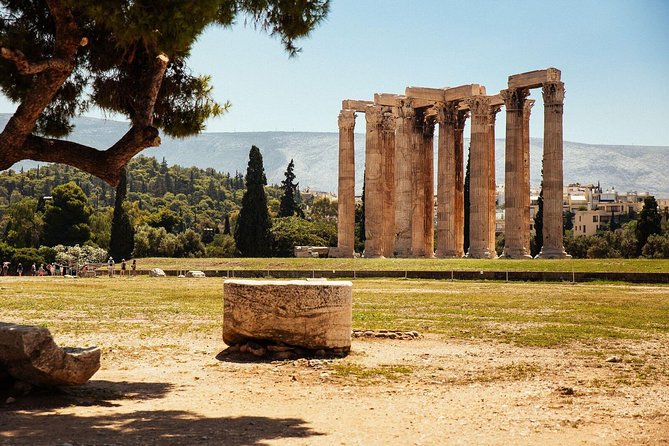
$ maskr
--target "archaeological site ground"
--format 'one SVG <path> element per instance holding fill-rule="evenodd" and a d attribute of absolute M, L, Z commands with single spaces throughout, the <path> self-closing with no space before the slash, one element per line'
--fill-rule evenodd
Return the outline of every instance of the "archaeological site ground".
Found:
<path fill-rule="evenodd" d="M 102 350 L 102 368 L 86 385 L 47 392 L 34 391 L 27 395 L 0 395 L 0 445 L 174 444 L 249 445 L 290 444 L 373 444 L 666 444 L 669 440 L 669 361 L 665 352 L 669 341 L 669 286 L 621 283 L 548 283 L 391 279 L 353 279 L 353 328 L 360 337 L 353 338 L 350 355 L 341 359 L 256 360 L 249 356 L 217 356 L 222 350 L 223 278 L 136 277 L 110 279 L 2 278 L 3 321 L 48 326 L 59 345 L 98 345 Z M 649 270 L 666 264 L 623 263 L 620 269 Z M 393 335 L 395 331 L 421 333 L 418 338 Z M 576 268 L 595 269 L 596 265 L 576 262 Z M 296 268 L 297 260 L 275 259 Z M 314 268 L 303 260 L 301 268 Z M 346 259 L 322 259 L 333 263 Z"/>

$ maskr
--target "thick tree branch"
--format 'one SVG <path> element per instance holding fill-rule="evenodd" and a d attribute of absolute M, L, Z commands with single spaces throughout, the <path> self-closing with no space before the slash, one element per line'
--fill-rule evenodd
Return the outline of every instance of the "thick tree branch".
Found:
<path fill-rule="evenodd" d="M 71 71 L 73 67 L 73 61 L 69 60 L 53 58 L 38 62 L 30 62 L 24 54 L 19 50 L 14 50 L 2 47 L 4 48 L 0 48 L 0 55 L 4 58 L 13 62 L 16 66 L 20 74 L 27 75 L 34 75 L 49 70 L 55 70 L 67 72 Z"/>
<path fill-rule="evenodd" d="M 112 186 L 118 185 L 120 172 L 132 157 L 147 147 L 152 147 L 160 144 L 160 139 L 156 128 L 149 126 L 133 126 L 122 138 L 107 150 L 101 151 L 88 146 L 69 141 L 45 138 L 31 135 L 26 140 L 19 153 L 7 162 L 4 156 L 0 156 L 0 168 L 6 168 L 12 165 L 15 161 L 28 158 L 37 161 L 61 163 L 70 165 L 92 174 L 102 179 Z"/>
<path fill-rule="evenodd" d="M 153 116 L 155 105 L 169 60 L 165 54 L 159 54 L 154 60 L 154 65 L 148 80 L 144 97 L 139 100 L 139 109 L 133 120 L 134 125 L 144 125 L 142 126 L 152 125 L 153 121 Z"/>

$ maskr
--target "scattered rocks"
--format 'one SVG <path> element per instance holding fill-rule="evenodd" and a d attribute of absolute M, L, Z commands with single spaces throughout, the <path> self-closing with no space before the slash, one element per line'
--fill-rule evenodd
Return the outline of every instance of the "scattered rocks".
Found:
<path fill-rule="evenodd" d="M 557 392 L 562 395 L 567 396 L 571 396 L 575 394 L 574 390 L 572 387 L 562 386 L 557 388 Z"/>
<path fill-rule="evenodd" d="M 419 332 L 415 331 L 399 331 L 383 329 L 377 330 L 364 330 L 356 329 L 352 331 L 352 337 L 357 338 L 365 337 L 366 338 L 382 338 L 389 339 L 410 340 L 419 339 L 423 337 Z"/>
<path fill-rule="evenodd" d="M 307 358 L 340 358 L 346 356 L 349 352 L 351 348 L 344 348 L 322 349 L 314 350 L 301 347 L 288 345 L 284 343 L 274 343 L 269 341 L 255 340 L 229 346 L 227 349 L 219 353 L 216 357 L 220 360 L 227 356 L 237 354 L 248 354 L 260 359 L 265 359 L 281 361 L 288 360 L 300 360 L 301 357 L 307 362 Z M 314 359 L 313 361 L 318 361 L 318 359 Z"/>
<path fill-rule="evenodd" d="M 611 363 L 618 363 L 622 362 L 622 359 L 616 356 L 612 356 L 608 358 L 604 361 Z"/>
<path fill-rule="evenodd" d="M 101 352 L 98 347 L 84 348 L 61 348 L 56 345 L 48 329 L 41 327 L 4 323 L 0 323 L 0 376 L 7 375 L 15 382 L 20 381 L 19 388 L 15 390 L 21 393 L 29 390 L 29 385 L 41 387 L 80 385 L 86 383 L 95 372 L 99 369 Z"/>
<path fill-rule="evenodd" d="M 158 268 L 155 268 L 149 271 L 149 276 L 152 277 L 166 277 L 166 275 L 164 271 L 162 269 Z"/>

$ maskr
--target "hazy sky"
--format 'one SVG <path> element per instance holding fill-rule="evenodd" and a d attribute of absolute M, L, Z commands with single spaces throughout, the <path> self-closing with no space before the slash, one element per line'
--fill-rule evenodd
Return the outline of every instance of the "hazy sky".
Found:
<path fill-rule="evenodd" d="M 209 29 L 196 45 L 191 62 L 194 72 L 212 74 L 216 98 L 234 104 L 229 113 L 209 123 L 207 131 L 337 131 L 337 118 L 342 98 L 371 99 L 375 92 L 402 93 L 407 85 L 438 87 L 477 83 L 485 85 L 490 95 L 505 87 L 508 75 L 552 66 L 561 69 L 566 91 L 564 125 L 564 139 L 587 143 L 657 145 L 669 145 L 669 0 L 498 0 L 494 1 L 458 0 L 333 0 L 329 17 L 308 39 L 299 42 L 304 51 L 296 58 L 288 58 L 279 41 L 240 23 L 229 30 Z M 542 137 L 541 90 L 533 90 L 532 98 L 537 100 L 532 119 L 532 136 Z M 498 118 L 497 137 L 504 137 L 503 111 Z M 364 131 L 364 116 L 360 116 L 356 131 Z M 11 111 L 4 101 L 0 106 L 0 111 Z"/>

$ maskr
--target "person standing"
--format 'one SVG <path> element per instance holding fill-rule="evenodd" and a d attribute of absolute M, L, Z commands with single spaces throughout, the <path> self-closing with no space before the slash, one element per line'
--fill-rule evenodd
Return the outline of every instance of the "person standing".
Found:
<path fill-rule="evenodd" d="M 122 259 L 121 268 L 121 276 L 124 276 L 126 273 L 126 260 L 124 259 Z"/>
<path fill-rule="evenodd" d="M 37 272 L 37 268 L 35 263 L 33 263 L 31 267 L 31 276 L 36 276 Z"/>
<path fill-rule="evenodd" d="M 131 266 L 132 274 L 133 276 L 136 275 L 136 267 L 137 269 L 136 259 L 133 259 Z"/>
<path fill-rule="evenodd" d="M 110 255 L 108 262 L 108 275 L 109 277 L 113 277 L 114 271 L 115 263 L 112 257 Z"/>
<path fill-rule="evenodd" d="M 19 277 L 22 277 L 23 273 L 23 267 L 21 262 L 20 261 L 17 267 L 17 273 Z"/>

